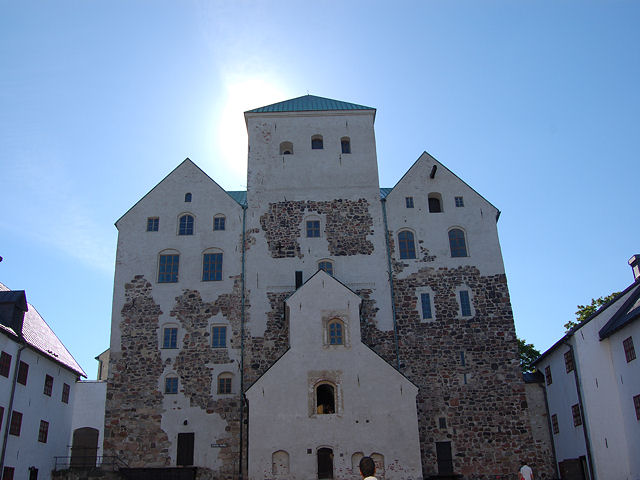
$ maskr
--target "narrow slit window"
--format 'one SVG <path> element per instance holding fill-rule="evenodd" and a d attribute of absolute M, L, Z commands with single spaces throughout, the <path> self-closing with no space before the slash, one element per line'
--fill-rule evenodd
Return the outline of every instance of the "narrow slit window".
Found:
<path fill-rule="evenodd" d="M 466 317 L 471 316 L 471 310 L 469 293 L 467 290 L 463 290 L 459 292 L 460 300 L 461 312 L 462 316 Z"/>
<path fill-rule="evenodd" d="M 428 293 L 422 293 L 421 295 L 422 315 L 422 319 L 432 319 L 431 302 L 430 294 Z"/>
<path fill-rule="evenodd" d="M 548 367 L 545 367 L 545 376 L 546 384 L 549 385 L 553 383 L 552 376 L 550 366 L 546 366 Z"/>

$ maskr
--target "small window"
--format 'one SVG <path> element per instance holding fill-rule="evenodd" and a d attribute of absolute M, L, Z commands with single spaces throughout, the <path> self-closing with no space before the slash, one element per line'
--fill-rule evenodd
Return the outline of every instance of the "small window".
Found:
<path fill-rule="evenodd" d="M 61 400 L 63 403 L 67 404 L 69 403 L 70 389 L 70 385 L 65 383 L 64 382 L 62 393 Z"/>
<path fill-rule="evenodd" d="M 29 365 L 26 363 L 20 360 L 18 374 L 17 378 L 17 382 L 21 384 L 26 386 L 27 384 L 28 373 L 29 369 Z"/>
<path fill-rule="evenodd" d="M 414 202 L 413 197 L 409 196 L 411 197 L 405 197 L 406 208 L 414 208 Z"/>
<path fill-rule="evenodd" d="M 350 154 L 351 152 L 350 141 L 349 137 L 343 137 L 341 140 L 341 152 L 344 154 Z"/>
<path fill-rule="evenodd" d="M 178 392 L 178 377 L 174 376 L 169 376 L 165 378 L 165 384 L 164 393 L 167 394 L 177 394 Z"/>
<path fill-rule="evenodd" d="M 309 238 L 316 238 L 320 237 L 320 221 L 318 220 L 310 220 L 306 222 L 306 236 Z"/>
<path fill-rule="evenodd" d="M 6 466 L 3 469 L 3 471 L 2 480 L 14 480 L 14 474 L 15 470 L 14 467 L 10 467 Z"/>
<path fill-rule="evenodd" d="M 321 270 L 325 272 L 329 275 L 333 276 L 334 271 L 333 270 L 333 262 L 332 262 L 328 260 L 323 260 L 319 262 L 318 263 L 318 270 Z"/>
<path fill-rule="evenodd" d="M 623 341 L 623 345 L 625 356 L 627 363 L 628 363 L 635 359 L 636 357 L 633 341 L 632 337 L 630 336 Z"/>
<path fill-rule="evenodd" d="M 401 231 L 398 235 L 398 239 L 400 255 L 400 259 L 416 259 L 414 236 L 412 232 L 408 231 Z"/>
<path fill-rule="evenodd" d="M 185 196 L 185 202 L 191 202 L 192 200 L 192 194 L 190 193 L 186 193 Z"/>
<path fill-rule="evenodd" d="M 328 323 L 329 343 L 331 345 L 344 345 L 344 326 L 342 322 L 338 319 L 334 319 Z"/>
<path fill-rule="evenodd" d="M 553 414 L 551 417 L 552 424 L 553 434 L 558 434 L 559 432 L 559 426 L 558 421 L 557 414 Z"/>
<path fill-rule="evenodd" d="M 548 385 L 552 384 L 552 376 L 550 368 L 550 366 L 546 366 L 548 367 L 545 367 L 545 376 L 546 384 Z"/>
<path fill-rule="evenodd" d="M 334 386 L 328 383 L 321 383 L 316 388 L 316 410 L 318 414 L 335 414 L 335 390 Z"/>
<path fill-rule="evenodd" d="M 184 236 L 187 235 L 193 235 L 194 229 L 194 217 L 188 214 L 184 214 L 179 219 L 179 228 L 178 235 Z"/>
<path fill-rule="evenodd" d="M 323 149 L 323 137 L 320 135 L 314 135 L 311 140 L 312 149 Z"/>
<path fill-rule="evenodd" d="M 218 394 L 232 394 L 232 375 L 229 373 L 223 373 L 218 376 Z"/>
<path fill-rule="evenodd" d="M 430 213 L 442 213 L 442 201 L 440 193 L 431 193 L 428 197 L 428 207 Z"/>
<path fill-rule="evenodd" d="M 430 294 L 428 293 L 421 293 L 422 318 L 423 319 L 432 319 L 431 302 Z"/>
<path fill-rule="evenodd" d="M 49 422 L 42 420 L 41 419 L 40 424 L 38 436 L 38 441 L 42 443 L 47 443 L 49 424 Z"/>
<path fill-rule="evenodd" d="M 573 358 L 572 351 L 570 350 L 566 352 L 565 351 L 564 356 L 566 371 L 568 373 L 574 370 L 574 360 Z"/>
<path fill-rule="evenodd" d="M 441 429 L 445 429 L 447 428 L 447 424 L 446 419 L 445 417 L 440 417 L 439 420 L 439 428 Z"/>
<path fill-rule="evenodd" d="M 9 434 L 16 436 L 20 436 L 21 430 L 21 426 L 23 414 L 14 410 L 12 413 Z"/>
<path fill-rule="evenodd" d="M 46 375 L 45 377 L 45 381 L 43 390 L 43 394 L 49 396 L 53 395 L 52 394 L 53 384 L 53 377 Z"/>
<path fill-rule="evenodd" d="M 640 422 L 640 394 L 633 397 L 634 406 L 637 420 L 639 420 Z"/>
<path fill-rule="evenodd" d="M 461 313 L 463 317 L 468 317 L 472 315 L 470 301 L 469 292 L 466 290 L 461 290 L 459 293 L 460 301 Z"/>
<path fill-rule="evenodd" d="M 177 349 L 177 333 L 178 329 L 175 327 L 168 327 L 163 329 L 163 349 Z"/>
<path fill-rule="evenodd" d="M 289 155 L 293 154 L 293 145 L 292 143 L 287 141 L 288 142 L 281 142 L 280 147 L 280 155 Z"/>
<path fill-rule="evenodd" d="M 222 275 L 223 253 L 206 253 L 203 257 L 203 272 L 202 281 L 222 281 Z"/>
<path fill-rule="evenodd" d="M 8 378 L 10 370 L 12 356 L 6 352 L 2 351 L 0 355 L 0 375 L 1 375 Z"/>
<path fill-rule="evenodd" d="M 166 255 L 160 255 L 159 262 L 158 283 L 174 283 L 178 282 L 179 258 L 179 254 L 170 254 Z"/>
<path fill-rule="evenodd" d="M 451 257 L 467 257 L 467 253 L 465 237 L 464 232 L 460 229 L 455 228 L 448 231 L 449 241 L 450 245 Z"/>
<path fill-rule="evenodd" d="M 464 203 L 463 198 L 462 196 L 456 196 L 455 199 L 455 206 L 458 207 L 464 207 Z"/>
<path fill-rule="evenodd" d="M 159 217 L 149 217 L 147 220 L 147 231 L 150 232 L 157 232 L 159 229 Z"/>
<path fill-rule="evenodd" d="M 30 467 L 29 468 L 29 480 L 38 480 L 38 468 L 32 466 Z"/>
<path fill-rule="evenodd" d="M 213 231 L 221 231 L 225 230 L 225 226 L 226 221 L 225 216 L 221 215 L 218 215 L 214 217 Z"/>
<path fill-rule="evenodd" d="M 571 407 L 572 411 L 573 421 L 575 427 L 582 425 L 582 419 L 581 410 L 579 404 L 576 404 Z"/>
<path fill-rule="evenodd" d="M 212 347 L 217 348 L 226 348 L 226 326 L 212 326 Z"/>

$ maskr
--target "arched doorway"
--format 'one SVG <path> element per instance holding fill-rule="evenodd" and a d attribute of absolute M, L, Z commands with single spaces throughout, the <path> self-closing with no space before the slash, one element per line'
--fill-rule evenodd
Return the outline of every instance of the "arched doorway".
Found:
<path fill-rule="evenodd" d="M 332 449 L 328 448 L 320 448 L 317 452 L 318 474 L 318 479 L 333 479 L 333 453 Z"/>
<path fill-rule="evenodd" d="M 99 431 L 96 429 L 89 427 L 85 427 L 74 430 L 73 435 L 71 454 L 71 467 L 95 467 L 96 465 L 98 445 Z"/>

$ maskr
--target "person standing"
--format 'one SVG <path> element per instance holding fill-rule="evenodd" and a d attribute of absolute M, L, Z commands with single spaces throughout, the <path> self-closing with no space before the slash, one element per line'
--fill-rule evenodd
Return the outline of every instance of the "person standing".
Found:
<path fill-rule="evenodd" d="M 375 476 L 374 477 L 375 471 L 375 463 L 371 457 L 365 456 L 360 460 L 359 465 L 360 470 L 362 477 L 366 480 L 377 480 Z"/>

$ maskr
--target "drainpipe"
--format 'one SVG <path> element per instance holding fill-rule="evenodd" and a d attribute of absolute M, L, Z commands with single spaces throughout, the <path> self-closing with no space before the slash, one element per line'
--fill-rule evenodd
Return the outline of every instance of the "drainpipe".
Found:
<path fill-rule="evenodd" d="M 20 360 L 22 351 L 26 348 L 21 332 L 18 341 L 23 344 L 19 347 L 16 357 L 16 361 L 14 369 L 10 399 L 7 412 L 7 418 L 5 425 L 3 436 L 3 444 L 0 456 L 0 473 L 4 472 L 4 463 L 7 445 L 8 435 L 13 411 L 12 411 L 14 399 Z"/>
<path fill-rule="evenodd" d="M 238 476 L 239 480 L 243 480 L 243 434 L 245 398 L 244 393 L 244 347 L 245 325 L 245 258 L 246 250 L 245 246 L 246 224 L 246 214 L 247 206 L 243 204 L 242 227 L 242 246 L 241 288 L 241 348 L 240 371 L 240 423 L 239 446 L 239 457 Z"/>
<path fill-rule="evenodd" d="M 597 480 L 597 476 L 593 466 L 593 460 L 591 450 L 590 435 L 589 437 L 587 417 L 585 409 L 583 407 L 582 395 L 581 391 L 582 389 L 578 372 L 578 363 L 577 358 L 574 354 L 573 346 L 567 341 L 574 363 L 574 376 L 580 411 L 583 422 L 583 431 L 587 453 L 587 457 L 591 480 Z"/>
<path fill-rule="evenodd" d="M 388 274 L 390 289 L 393 325 L 396 360 L 397 369 L 400 370 L 399 350 L 397 329 L 396 312 L 395 303 L 394 286 L 392 270 L 388 227 L 386 209 L 386 199 L 381 199 L 385 233 L 385 239 L 387 258 Z"/>

